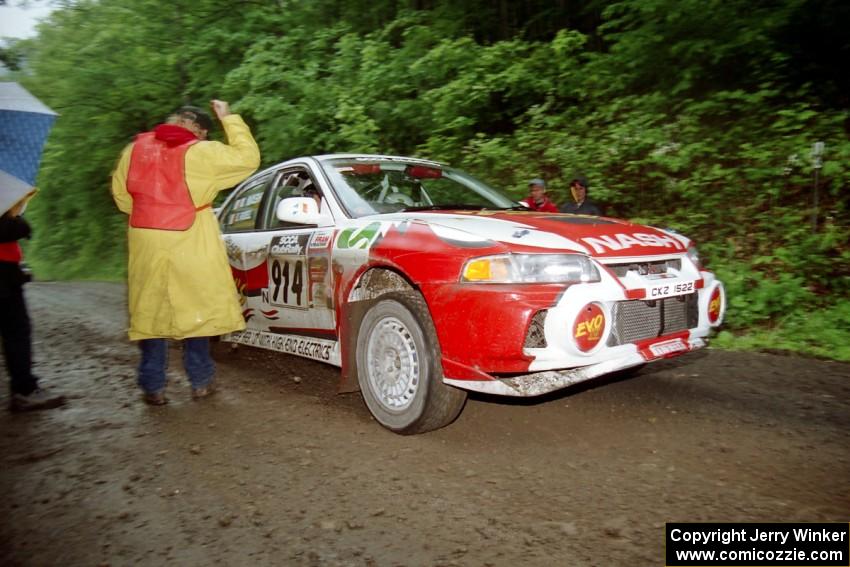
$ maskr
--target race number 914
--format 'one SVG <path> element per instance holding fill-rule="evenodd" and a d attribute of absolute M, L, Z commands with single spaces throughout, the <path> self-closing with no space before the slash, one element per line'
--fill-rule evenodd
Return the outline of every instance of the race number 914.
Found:
<path fill-rule="evenodd" d="M 271 278 L 273 286 L 271 292 L 270 302 L 275 304 L 289 306 L 302 306 L 304 285 L 303 264 L 303 260 L 298 260 L 294 262 L 275 260 L 271 267 Z"/>

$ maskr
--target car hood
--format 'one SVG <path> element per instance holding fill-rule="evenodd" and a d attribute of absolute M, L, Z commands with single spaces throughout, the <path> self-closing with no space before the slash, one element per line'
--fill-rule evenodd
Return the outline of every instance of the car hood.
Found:
<path fill-rule="evenodd" d="M 447 211 L 413 212 L 377 215 L 369 218 L 384 221 L 389 220 L 401 223 L 422 223 L 428 225 L 439 238 L 456 245 L 477 247 L 499 242 L 516 251 L 534 249 L 581 252 L 595 257 L 619 257 L 667 255 L 686 251 L 691 241 L 683 236 L 670 231 L 611 218 L 563 214 L 545 214 L 521 211 L 479 211 L 469 212 Z"/>

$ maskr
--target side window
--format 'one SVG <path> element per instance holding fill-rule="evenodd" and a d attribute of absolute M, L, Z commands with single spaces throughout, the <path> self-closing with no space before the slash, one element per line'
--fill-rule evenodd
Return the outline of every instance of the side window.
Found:
<path fill-rule="evenodd" d="M 270 193 L 270 197 L 266 205 L 264 222 L 262 226 L 268 229 L 293 228 L 304 228 L 305 225 L 294 223 L 287 223 L 276 219 L 276 212 L 277 206 L 283 199 L 291 197 L 305 197 L 310 196 L 316 198 L 319 204 L 321 200 L 321 195 L 317 186 L 306 171 L 298 169 L 283 171 L 275 187 Z"/>
<path fill-rule="evenodd" d="M 265 191 L 271 179 L 270 174 L 252 182 L 242 189 L 236 197 L 228 203 L 227 207 L 220 216 L 221 227 L 223 232 L 234 232 L 255 230 L 256 222 Z"/>

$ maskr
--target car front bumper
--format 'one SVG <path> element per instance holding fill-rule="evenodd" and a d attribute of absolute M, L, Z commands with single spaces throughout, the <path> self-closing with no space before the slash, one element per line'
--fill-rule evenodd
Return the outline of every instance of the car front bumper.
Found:
<path fill-rule="evenodd" d="M 444 383 L 463 389 L 497 395 L 519 397 L 532 397 L 542 395 L 608 374 L 641 365 L 648 362 L 682 354 L 705 347 L 707 343 L 703 338 L 694 337 L 681 340 L 687 349 L 649 359 L 644 350 L 638 349 L 621 356 L 585 366 L 561 370 L 548 370 L 504 378 L 492 377 L 488 380 L 459 380 L 444 377 Z"/>

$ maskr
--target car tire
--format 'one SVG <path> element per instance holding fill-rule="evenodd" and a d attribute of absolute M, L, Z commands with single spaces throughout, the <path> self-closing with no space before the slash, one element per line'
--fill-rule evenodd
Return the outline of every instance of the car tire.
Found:
<path fill-rule="evenodd" d="M 440 348 L 435 329 L 425 302 L 419 293 L 412 291 L 386 293 L 376 299 L 360 320 L 356 342 L 356 361 L 358 380 L 365 403 L 376 420 L 385 427 L 399 434 L 422 433 L 440 428 L 452 422 L 460 414 L 466 399 L 466 392 L 443 383 Z"/>

